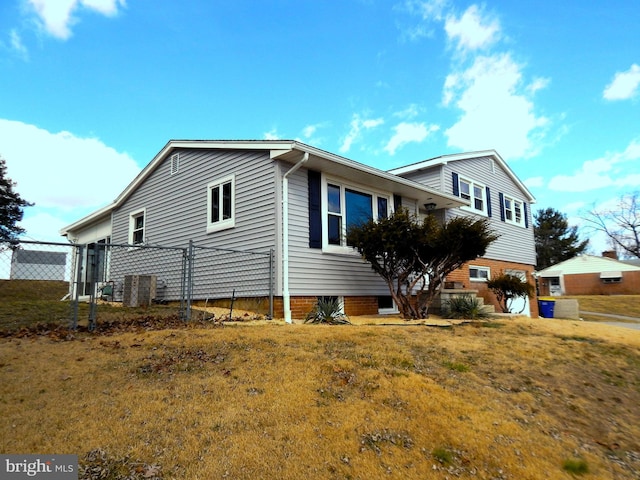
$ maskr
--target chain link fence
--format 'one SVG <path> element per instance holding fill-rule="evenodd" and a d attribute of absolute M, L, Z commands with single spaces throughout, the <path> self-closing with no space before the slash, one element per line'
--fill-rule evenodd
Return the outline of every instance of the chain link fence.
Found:
<path fill-rule="evenodd" d="M 211 308 L 229 308 L 228 316 L 232 316 L 234 306 L 239 310 L 249 311 L 265 315 L 269 319 L 273 318 L 274 251 L 262 252 L 232 250 L 199 246 L 191 244 L 189 256 L 191 267 L 188 273 L 188 282 L 191 287 L 188 293 L 188 314 L 190 318 L 194 305 L 204 312 Z"/>
<path fill-rule="evenodd" d="M 187 322 L 195 315 L 211 318 L 214 311 L 220 317 L 220 310 L 228 311 L 228 318 L 232 317 L 233 309 L 253 312 L 273 318 L 274 251 L 262 252 L 229 250 L 198 246 L 191 242 L 185 248 L 107 243 L 69 244 L 51 242 L 21 241 L 0 248 L 0 331 L 41 323 L 67 323 L 73 329 L 85 324 L 91 332 L 98 324 L 134 316 L 176 316 Z"/>
<path fill-rule="evenodd" d="M 82 250 L 78 246 L 66 243 L 31 241 L 24 240 L 19 242 L 0 244 L 0 330 L 14 330 L 29 326 L 35 323 L 67 323 L 72 326 L 76 324 L 79 313 L 79 304 L 71 297 L 71 291 L 76 287 L 73 269 Z M 87 311 L 86 305 L 82 310 Z"/>

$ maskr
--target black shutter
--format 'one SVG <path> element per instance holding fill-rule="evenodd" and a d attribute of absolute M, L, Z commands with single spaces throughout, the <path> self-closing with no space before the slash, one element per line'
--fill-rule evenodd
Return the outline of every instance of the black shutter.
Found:
<path fill-rule="evenodd" d="M 492 217 L 491 197 L 490 196 L 490 188 L 488 187 L 486 187 L 486 193 L 487 211 L 488 217 Z"/>
<path fill-rule="evenodd" d="M 504 201 L 504 197 L 503 193 L 499 192 L 499 199 L 500 213 L 501 221 L 503 221 L 504 222 L 506 217 L 505 216 Z"/>
<path fill-rule="evenodd" d="M 393 196 L 394 206 L 394 211 L 398 211 L 402 206 L 402 197 L 399 195 L 394 194 Z"/>
<path fill-rule="evenodd" d="M 528 228 L 529 226 L 528 216 L 527 209 L 527 203 L 524 203 L 523 201 L 523 207 L 524 213 L 523 211 L 524 216 L 525 228 Z"/>
<path fill-rule="evenodd" d="M 322 231 L 321 196 L 321 175 L 319 172 L 308 170 L 309 215 L 309 248 L 322 248 Z"/>
<path fill-rule="evenodd" d="M 454 172 L 452 172 L 452 174 L 453 195 L 460 197 L 459 190 L 459 183 L 458 174 Z"/>

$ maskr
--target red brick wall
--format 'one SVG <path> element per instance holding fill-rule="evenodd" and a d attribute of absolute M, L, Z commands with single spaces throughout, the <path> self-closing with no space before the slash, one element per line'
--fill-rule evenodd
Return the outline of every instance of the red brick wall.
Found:
<path fill-rule="evenodd" d="M 378 301 L 377 296 L 348 296 L 344 298 L 344 309 L 346 314 L 351 316 L 366 315 L 374 315 L 378 313 Z M 293 296 L 290 298 L 292 319 L 299 320 L 303 320 L 308 313 L 312 310 L 318 300 L 316 296 Z M 284 318 L 284 307 L 282 297 L 274 297 L 274 318 Z"/>
<path fill-rule="evenodd" d="M 490 268 L 490 272 L 492 276 L 498 274 L 502 271 L 509 269 L 525 271 L 527 280 L 530 284 L 535 286 L 535 281 L 532 275 L 534 266 L 512 262 L 500 261 L 480 258 L 466 264 L 461 268 L 451 273 L 446 279 L 447 281 L 463 283 L 463 288 L 478 290 L 478 295 L 484 299 L 486 305 L 494 305 L 496 308 L 496 312 L 501 312 L 499 305 L 495 298 L 495 296 L 487 287 L 485 282 L 470 281 L 469 274 L 469 265 Z M 534 318 L 538 317 L 538 307 L 536 297 L 530 299 L 530 304 L 531 316 Z"/>
<path fill-rule="evenodd" d="M 567 295 L 610 295 L 633 294 L 640 294 L 640 271 L 632 271 L 628 272 L 622 272 L 622 281 L 619 283 L 604 283 L 600 278 L 600 273 L 579 274 L 564 275 L 564 293 Z"/>

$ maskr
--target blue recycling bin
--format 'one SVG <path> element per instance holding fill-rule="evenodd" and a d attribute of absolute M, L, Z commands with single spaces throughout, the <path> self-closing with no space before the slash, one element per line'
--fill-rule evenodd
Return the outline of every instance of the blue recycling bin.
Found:
<path fill-rule="evenodd" d="M 538 300 L 539 312 L 540 316 L 546 318 L 554 318 L 555 299 L 547 297 L 540 297 Z"/>

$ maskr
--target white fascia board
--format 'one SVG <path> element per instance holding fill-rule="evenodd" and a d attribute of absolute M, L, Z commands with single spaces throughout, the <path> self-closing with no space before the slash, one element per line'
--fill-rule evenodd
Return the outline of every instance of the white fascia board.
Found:
<path fill-rule="evenodd" d="M 97 221 L 105 217 L 110 214 L 114 207 L 114 204 L 112 203 L 96 211 L 59 230 L 59 234 L 62 236 L 67 236 L 71 233 L 87 225 Z"/>
<path fill-rule="evenodd" d="M 404 196 L 418 200 L 425 197 L 432 197 L 435 201 L 439 198 L 437 202 L 440 208 L 452 208 L 469 205 L 469 202 L 453 195 L 442 192 L 409 179 L 349 159 L 299 142 L 294 142 L 291 150 L 281 152 L 273 158 L 284 156 L 284 161 L 295 162 L 299 157 L 286 154 L 293 150 L 311 154 L 307 165 L 311 168 L 315 167 L 324 172 L 333 173 L 336 166 L 364 176 L 377 179 L 376 184 L 380 185 L 378 181 L 399 186 Z"/>
<path fill-rule="evenodd" d="M 170 140 L 140 172 L 118 196 L 112 203 L 60 230 L 60 234 L 64 236 L 76 229 L 81 228 L 95 220 L 109 213 L 123 203 L 128 197 L 157 167 L 175 149 L 183 148 L 186 149 L 234 149 L 257 150 L 261 149 L 265 150 L 286 151 L 291 149 L 294 142 L 287 140 L 244 140 L 240 141 L 228 140 L 217 141 L 205 140 Z"/>
<path fill-rule="evenodd" d="M 416 163 L 390 170 L 389 173 L 397 175 L 401 175 L 428 168 L 439 165 L 444 165 L 449 162 L 484 157 L 490 157 L 500 165 L 514 182 L 525 194 L 529 203 L 536 203 L 536 199 L 526 186 L 520 180 L 500 155 L 494 150 L 484 150 L 482 151 L 470 152 L 440 156 L 435 158 Z"/>

